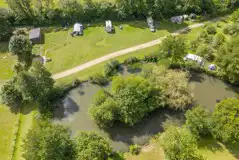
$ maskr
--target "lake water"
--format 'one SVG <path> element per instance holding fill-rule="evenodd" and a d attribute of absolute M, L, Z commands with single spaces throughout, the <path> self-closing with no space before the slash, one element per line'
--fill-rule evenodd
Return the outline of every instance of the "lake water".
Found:
<path fill-rule="evenodd" d="M 184 121 L 184 113 L 180 112 L 175 112 L 171 110 L 164 109 L 160 109 L 151 114 L 140 123 L 133 127 L 129 127 L 121 123 L 117 123 L 111 128 L 107 130 L 100 130 L 96 124 L 91 120 L 89 115 L 88 110 L 96 93 L 101 89 L 101 87 L 87 83 L 85 83 L 77 88 L 72 90 L 64 100 L 63 103 L 63 107 L 56 109 L 54 122 L 68 127 L 72 132 L 72 136 L 76 135 L 80 131 L 92 131 L 100 133 L 104 136 L 109 138 L 111 144 L 115 150 L 120 151 L 127 151 L 129 145 L 134 144 L 138 144 L 142 145 L 148 142 L 151 136 L 161 131 L 162 131 L 162 125 L 166 120 L 170 120 L 177 123 L 182 124 Z M 205 75 L 196 74 L 191 77 L 189 88 L 190 91 L 194 96 L 196 103 L 204 106 L 211 110 L 213 110 L 217 100 L 222 100 L 227 97 L 235 97 L 236 93 L 234 89 L 230 86 L 215 78 Z"/>

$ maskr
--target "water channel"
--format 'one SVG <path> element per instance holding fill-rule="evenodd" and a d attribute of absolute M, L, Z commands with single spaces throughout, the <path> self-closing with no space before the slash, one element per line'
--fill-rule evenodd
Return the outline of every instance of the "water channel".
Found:
<path fill-rule="evenodd" d="M 164 109 L 160 109 L 151 114 L 140 123 L 133 127 L 129 127 L 125 125 L 120 123 L 116 123 L 113 127 L 107 130 L 103 130 L 99 129 L 95 123 L 91 120 L 89 115 L 88 110 L 96 93 L 101 89 L 101 87 L 87 83 L 85 83 L 77 88 L 72 90 L 64 100 L 63 102 L 63 106 L 56 110 L 55 115 L 54 122 L 68 127 L 71 131 L 73 136 L 77 134 L 77 132 L 82 131 L 92 131 L 97 132 L 110 139 L 110 142 L 114 149 L 118 151 L 127 151 L 129 145 L 134 144 L 138 144 L 142 145 L 148 142 L 151 136 L 161 131 L 162 131 L 162 123 L 168 120 L 178 123 L 184 123 L 184 113 L 176 112 L 170 110 Z M 236 97 L 236 92 L 234 88 L 230 86 L 215 78 L 206 75 L 200 74 L 194 74 L 190 80 L 189 87 L 190 92 L 194 95 L 195 100 L 197 104 L 200 104 L 211 110 L 213 110 L 217 100 L 222 100 L 228 97 Z"/>

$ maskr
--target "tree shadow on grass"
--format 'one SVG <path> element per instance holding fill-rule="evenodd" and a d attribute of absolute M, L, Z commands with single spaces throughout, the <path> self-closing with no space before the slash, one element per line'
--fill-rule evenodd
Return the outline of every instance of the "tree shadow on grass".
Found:
<path fill-rule="evenodd" d="M 231 145 L 226 145 L 226 147 L 229 151 L 235 158 L 239 159 L 239 141 L 238 143 Z"/>
<path fill-rule="evenodd" d="M 223 149 L 223 144 L 221 144 L 221 143 L 217 141 L 212 138 L 204 138 L 206 139 L 201 139 L 199 142 L 198 146 L 200 147 L 198 148 L 203 148 L 210 151 L 214 153 L 218 151 L 223 151 L 224 147 Z"/>
<path fill-rule="evenodd" d="M 0 42 L 0 54 L 3 53 L 7 53 L 9 51 L 8 48 L 8 43 L 6 42 Z"/>

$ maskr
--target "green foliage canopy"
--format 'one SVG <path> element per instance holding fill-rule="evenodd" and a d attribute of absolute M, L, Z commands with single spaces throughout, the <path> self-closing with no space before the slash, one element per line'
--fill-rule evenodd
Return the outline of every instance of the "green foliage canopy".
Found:
<path fill-rule="evenodd" d="M 108 141 L 99 135 L 95 133 L 91 132 L 87 133 L 88 132 L 81 132 L 75 139 L 77 156 L 76 157 L 77 160 L 101 160 L 110 158 L 110 156 L 112 153 L 113 152 L 111 146 L 110 146 Z"/>
<path fill-rule="evenodd" d="M 184 128 L 180 128 L 175 126 L 168 126 L 166 130 L 161 136 L 161 141 L 160 141 L 164 150 L 166 157 L 170 160 L 203 160 L 203 158 L 199 153 L 199 151 L 197 147 L 197 142 L 195 138 L 190 132 L 190 131 Z"/>
<path fill-rule="evenodd" d="M 75 155 L 74 144 L 70 137 L 70 135 L 67 130 L 67 129 L 59 125 L 53 125 L 49 123 L 41 122 L 42 123 L 38 124 L 34 127 L 28 132 L 24 141 L 23 148 L 24 153 L 23 156 L 26 160 L 50 160 L 48 159 L 55 160 L 66 160 L 73 159 Z"/>
<path fill-rule="evenodd" d="M 238 131 L 239 125 L 239 100 L 235 99 L 226 99 L 217 104 L 215 110 L 213 114 L 213 120 L 214 124 L 212 128 L 213 133 L 214 137 L 224 142 L 233 142 L 231 143 L 239 142 L 239 129 Z"/>

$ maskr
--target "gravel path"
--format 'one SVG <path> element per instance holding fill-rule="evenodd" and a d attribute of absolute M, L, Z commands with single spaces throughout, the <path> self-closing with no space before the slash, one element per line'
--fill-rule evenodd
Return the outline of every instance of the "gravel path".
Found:
<path fill-rule="evenodd" d="M 91 67 L 95 65 L 114 58 L 120 56 L 133 52 L 139 50 L 143 49 L 160 44 L 162 41 L 162 40 L 166 38 L 166 35 L 165 37 L 142 44 L 129 48 L 125 49 L 115 52 L 111 53 L 96 59 L 85 63 L 68 70 L 58 73 L 52 76 L 52 78 L 56 80 L 76 73 Z M 186 32 L 191 29 L 200 27 L 205 25 L 205 23 L 197 23 L 176 31 L 170 35 L 176 36 L 182 33 Z M 206 22 L 211 22 L 220 20 L 222 18 L 218 18 L 214 19 Z"/>

